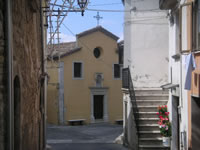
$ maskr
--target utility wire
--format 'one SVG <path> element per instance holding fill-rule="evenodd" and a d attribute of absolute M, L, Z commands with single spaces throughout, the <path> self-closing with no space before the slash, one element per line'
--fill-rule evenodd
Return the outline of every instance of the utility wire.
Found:
<path fill-rule="evenodd" d="M 149 9 L 145 10 L 134 10 L 136 11 L 132 10 L 113 10 L 99 9 L 94 9 L 86 8 L 85 10 L 89 11 L 93 11 L 106 12 L 161 12 L 164 10 L 156 9 L 151 9 L 147 10 Z"/>
<path fill-rule="evenodd" d="M 133 11 L 134 12 L 162 12 L 163 10 L 158 9 L 160 8 L 151 9 L 135 10 L 136 11 L 132 10 L 116 10 L 112 9 L 114 10 L 106 9 L 97 9 L 85 8 L 85 11 L 92 11 L 107 12 L 123 12 L 121 13 L 125 12 L 129 12 Z M 56 4 L 56 6 L 61 7 L 69 8 L 68 6 L 64 6 L 62 5 Z M 78 10 L 76 11 L 80 10 L 80 8 L 74 7 L 73 8 L 71 7 L 70 9 L 76 10 L 74 11 Z M 52 3 L 49 4 L 52 5 Z"/>
<path fill-rule="evenodd" d="M 121 4 L 122 6 L 122 3 L 106 3 L 108 4 L 104 3 L 106 4 L 100 4 L 88 5 L 89 6 L 102 6 L 113 5 L 117 5 Z"/>

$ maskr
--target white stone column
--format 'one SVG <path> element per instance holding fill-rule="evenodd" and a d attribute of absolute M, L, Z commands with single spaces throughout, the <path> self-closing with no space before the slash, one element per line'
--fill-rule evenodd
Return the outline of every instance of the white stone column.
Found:
<path fill-rule="evenodd" d="M 103 116 L 104 122 L 108 122 L 109 118 L 108 117 L 108 106 L 107 93 L 105 93 L 104 96 L 104 102 L 103 106 L 104 104 L 103 113 L 104 113 Z"/>
<path fill-rule="evenodd" d="M 95 123 L 94 112 L 94 106 L 93 108 L 94 102 L 94 96 L 91 92 L 91 105 L 90 109 L 91 107 L 90 117 L 90 121 L 91 123 Z"/>

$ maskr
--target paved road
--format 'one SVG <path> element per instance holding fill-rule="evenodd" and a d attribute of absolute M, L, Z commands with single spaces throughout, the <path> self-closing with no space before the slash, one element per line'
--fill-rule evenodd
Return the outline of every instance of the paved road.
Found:
<path fill-rule="evenodd" d="M 120 136 L 122 132 L 122 126 L 120 125 L 113 125 L 102 123 L 98 124 L 96 124 L 81 126 L 60 126 L 48 125 L 47 130 L 47 142 L 52 148 L 52 150 L 127 150 L 126 148 L 119 144 L 115 143 L 116 138 Z"/>

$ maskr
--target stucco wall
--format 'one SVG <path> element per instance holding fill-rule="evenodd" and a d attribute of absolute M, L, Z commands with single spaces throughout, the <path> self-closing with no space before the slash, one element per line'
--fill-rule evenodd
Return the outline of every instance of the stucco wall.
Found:
<path fill-rule="evenodd" d="M 138 136 L 135 122 L 134 115 L 131 114 L 133 114 L 133 110 L 130 97 L 128 91 L 123 91 L 123 107 L 124 115 L 123 113 L 124 119 L 123 117 L 124 123 L 123 122 L 124 136 L 124 144 L 126 144 L 131 148 L 137 150 L 138 148 Z"/>
<path fill-rule="evenodd" d="M 169 72 L 170 75 L 168 80 L 174 84 L 179 84 L 179 88 L 173 89 L 170 93 L 168 105 L 169 105 L 169 111 L 172 112 L 173 95 L 174 96 L 178 96 L 179 100 L 180 122 L 180 133 L 179 133 L 181 136 L 181 132 L 186 134 L 185 135 L 182 139 L 180 137 L 179 142 L 183 144 L 184 149 L 188 149 L 190 145 L 190 123 L 191 119 L 190 115 L 191 103 L 190 93 L 188 93 L 188 91 L 184 89 L 186 77 L 186 63 L 185 65 L 186 59 L 186 54 L 181 55 L 180 52 L 179 43 L 180 45 L 179 41 L 180 39 L 182 44 L 182 50 L 185 50 L 190 49 L 191 43 L 190 35 L 190 31 L 189 27 L 191 23 L 190 19 L 192 19 L 188 17 L 187 11 L 187 7 L 182 8 L 182 22 L 177 21 L 179 16 L 178 12 L 177 14 L 173 14 L 174 19 L 174 23 L 169 26 Z M 180 54 L 180 57 L 180 58 L 175 59 L 171 57 L 175 55 L 176 54 Z M 173 140 L 172 145 L 172 149 L 176 149 L 177 144 L 176 146 Z M 182 26 L 181 36 L 181 40 L 180 38 L 179 35 L 180 25 Z M 171 129 L 173 133 L 178 132 L 174 130 L 176 129 Z M 172 115 L 175 115 L 171 113 L 169 118 L 173 118 Z M 185 1 L 181 0 L 181 4 L 185 3 Z"/>
<path fill-rule="evenodd" d="M 41 115 L 42 111 L 44 112 L 42 104 L 42 99 L 40 99 L 41 82 L 42 64 L 41 30 L 40 13 L 40 0 L 33 1 L 27 0 L 16 0 L 12 1 L 13 35 L 13 80 L 18 75 L 20 82 L 20 100 L 17 102 L 20 106 L 20 129 L 21 131 L 19 136 L 20 140 L 21 148 L 23 150 L 36 150 L 43 145 L 40 140 L 44 137 L 38 134 L 42 135 L 40 129 L 42 129 L 41 121 Z"/>
<path fill-rule="evenodd" d="M 109 121 L 113 123 L 117 119 L 122 119 L 122 109 L 123 105 L 122 100 L 121 84 L 121 80 L 115 80 L 113 77 L 113 64 L 118 62 L 118 54 L 116 53 L 117 47 L 117 42 L 104 34 L 100 32 L 97 32 L 84 36 L 78 39 L 78 46 L 82 47 L 82 50 L 74 54 L 69 57 L 64 58 L 63 60 L 66 65 L 64 67 L 65 72 L 64 76 L 66 77 L 65 82 L 64 89 L 66 94 L 65 99 L 66 114 L 67 120 L 72 119 L 79 118 L 81 117 L 87 119 L 88 124 L 90 122 L 91 100 L 91 92 L 89 87 L 95 87 L 95 73 L 103 73 L 104 78 L 103 81 L 103 87 L 109 87 L 107 95 L 108 101 L 107 106 L 108 104 L 108 113 Z M 72 80 L 72 62 L 75 61 L 82 61 L 84 66 L 84 73 L 83 80 Z M 96 59 L 93 54 L 93 49 L 97 47 L 102 47 L 102 54 L 100 58 Z"/>
<path fill-rule="evenodd" d="M 135 87 L 143 88 L 150 87 L 159 87 L 164 84 L 168 83 L 168 22 L 166 17 L 167 13 L 163 11 L 158 11 L 159 5 L 159 0 L 154 0 L 148 1 L 150 0 L 139 1 L 135 2 L 134 0 L 126 0 L 125 3 L 125 9 L 132 12 L 125 12 L 125 31 L 124 35 L 125 39 L 125 59 L 124 57 L 125 63 L 125 67 L 129 66 L 131 70 L 134 84 Z"/>
<path fill-rule="evenodd" d="M 58 66 L 57 62 L 54 62 L 48 61 L 47 68 L 48 73 L 49 77 L 48 83 L 47 94 L 47 122 L 50 123 L 54 124 L 58 124 L 58 101 L 59 93 L 58 89 L 59 85 L 58 78 Z"/>

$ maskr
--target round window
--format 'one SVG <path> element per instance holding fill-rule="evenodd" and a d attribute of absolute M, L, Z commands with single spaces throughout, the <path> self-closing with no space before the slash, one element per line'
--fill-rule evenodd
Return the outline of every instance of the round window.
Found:
<path fill-rule="evenodd" d="M 93 54 L 94 52 L 94 56 L 97 58 L 99 58 L 101 54 L 101 52 L 99 48 L 95 48 Z"/>

